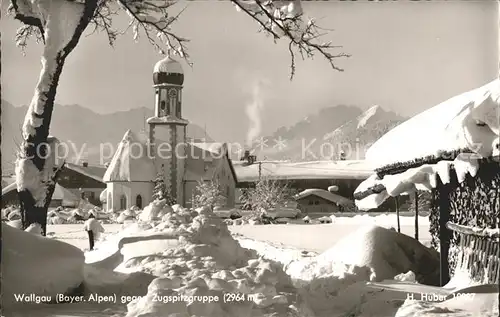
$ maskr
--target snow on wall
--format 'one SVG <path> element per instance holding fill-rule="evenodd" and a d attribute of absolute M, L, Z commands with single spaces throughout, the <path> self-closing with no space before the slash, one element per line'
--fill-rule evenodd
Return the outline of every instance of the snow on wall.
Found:
<path fill-rule="evenodd" d="M 496 79 L 491 82 L 479 88 L 461 94 L 451 98 L 415 116 L 391 130 L 371 146 L 366 153 L 366 159 L 381 165 L 412 160 L 416 158 L 437 154 L 441 151 L 447 151 L 467 148 L 486 158 L 499 152 L 497 148 L 499 131 L 500 99 L 500 80 Z"/>

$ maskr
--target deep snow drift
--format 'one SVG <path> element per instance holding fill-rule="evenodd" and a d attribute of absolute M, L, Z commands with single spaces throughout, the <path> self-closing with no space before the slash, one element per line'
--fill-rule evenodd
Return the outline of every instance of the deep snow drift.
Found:
<path fill-rule="evenodd" d="M 156 203 L 148 206 L 148 218 L 154 218 L 154 215 L 162 215 L 161 219 L 152 220 L 153 228 L 148 229 L 148 225 L 135 224 L 128 233 L 119 233 L 120 238 L 109 237 L 98 250 L 101 256 L 93 255 L 94 259 L 86 262 L 103 263 L 111 252 L 104 245 L 114 246 L 118 250 L 122 248 L 120 241 L 142 236 L 153 241 L 162 235 L 169 237 L 168 248 L 159 248 L 155 254 L 147 255 L 138 250 L 129 250 L 129 256 L 124 256 L 116 270 L 129 272 L 140 271 L 158 276 L 149 286 L 146 296 L 131 301 L 128 305 L 128 316 L 167 316 L 178 314 L 174 316 L 269 316 L 273 314 L 280 316 L 312 316 L 309 309 L 279 264 L 258 258 L 255 252 L 242 248 L 232 236 L 226 226 L 211 210 L 202 208 L 194 212 L 180 207 L 173 208 Z M 132 249 L 145 249 L 144 244 L 137 243 Z M 236 297 L 227 297 L 237 293 Z"/>
<path fill-rule="evenodd" d="M 35 294 L 41 296 L 48 296 L 45 301 L 54 299 L 57 294 L 63 294 L 80 286 L 84 279 L 83 275 L 84 255 L 80 249 L 66 243 L 46 238 L 36 234 L 17 229 L 2 223 L 2 304 L 3 308 L 18 305 L 26 305 L 26 302 L 17 300 L 13 295 L 23 295 Z"/>
<path fill-rule="evenodd" d="M 372 225 L 368 225 L 345 237 L 331 248 L 325 252 L 315 257 L 302 259 L 289 264 L 286 271 L 301 289 L 317 316 L 333 316 L 342 315 L 350 312 L 355 316 L 394 316 L 398 306 L 402 304 L 406 294 L 390 291 L 384 291 L 376 290 L 367 286 L 367 281 L 380 281 L 393 278 L 401 273 L 414 272 L 420 282 L 436 282 L 439 262 L 438 254 L 410 237 L 392 230 Z"/>

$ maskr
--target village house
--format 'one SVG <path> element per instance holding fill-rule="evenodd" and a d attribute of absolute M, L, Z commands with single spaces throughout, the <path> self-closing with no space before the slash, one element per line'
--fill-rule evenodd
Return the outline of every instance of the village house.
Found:
<path fill-rule="evenodd" d="M 186 127 L 189 123 L 182 115 L 182 91 L 184 80 L 184 73 L 180 63 L 168 57 L 154 65 L 153 79 L 155 95 L 154 116 L 147 120 L 150 133 L 127 131 L 120 143 L 103 177 L 106 187 L 105 199 L 108 210 L 122 210 L 136 206 L 141 209 L 152 201 L 154 182 L 157 177 L 162 177 L 170 195 L 176 202 L 187 207 L 192 206 L 192 201 L 196 193 L 196 187 L 200 181 L 212 181 L 218 184 L 222 193 L 226 198 L 226 207 L 233 207 L 235 198 L 236 175 L 225 143 L 207 143 L 194 140 L 188 140 L 186 136 Z"/>

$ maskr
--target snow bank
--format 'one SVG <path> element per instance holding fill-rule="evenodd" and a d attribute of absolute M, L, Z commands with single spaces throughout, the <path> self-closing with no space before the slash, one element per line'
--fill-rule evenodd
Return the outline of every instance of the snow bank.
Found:
<path fill-rule="evenodd" d="M 385 279 L 391 279 L 398 274 L 410 271 L 423 275 L 437 273 L 439 262 L 438 254 L 433 250 L 427 248 L 411 237 L 379 226 L 371 225 L 362 228 L 345 237 L 330 249 L 313 259 L 295 263 L 289 267 L 288 273 L 292 276 L 304 280 L 310 280 L 330 274 L 335 274 L 339 267 L 351 266 L 366 267 L 370 273 L 369 281 L 381 281 Z M 425 266 L 419 267 L 424 262 Z"/>
<path fill-rule="evenodd" d="M 351 314 L 358 316 L 389 316 L 395 314 L 395 308 L 402 303 L 406 295 L 393 291 L 379 292 L 367 287 L 366 282 L 371 281 L 381 281 L 385 279 L 391 279 L 400 274 L 410 271 L 415 272 L 417 280 L 426 281 L 437 278 L 439 261 L 438 254 L 422 245 L 417 241 L 407 236 L 388 229 L 375 226 L 367 226 L 345 237 L 330 249 L 316 257 L 302 259 L 291 263 L 286 271 L 292 278 L 296 286 L 301 288 L 301 292 L 307 299 L 317 316 L 333 316 Z"/>
<path fill-rule="evenodd" d="M 84 256 L 82 251 L 75 247 L 65 243 L 16 229 L 2 223 L 2 305 L 8 307 L 26 304 L 15 300 L 14 294 L 33 294 L 41 296 L 51 296 L 53 300 L 56 295 L 68 292 L 79 286 L 83 280 L 83 274 Z"/>

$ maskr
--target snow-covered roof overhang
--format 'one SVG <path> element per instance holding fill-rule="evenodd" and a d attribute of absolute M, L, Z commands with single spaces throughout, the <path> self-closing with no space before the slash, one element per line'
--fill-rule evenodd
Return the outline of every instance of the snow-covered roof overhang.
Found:
<path fill-rule="evenodd" d="M 239 182 L 257 182 L 259 179 L 259 168 L 260 170 L 260 177 L 265 177 L 266 179 L 281 180 L 321 179 L 351 179 L 364 180 L 374 173 L 374 166 L 363 160 L 355 160 L 347 161 L 325 161 L 303 162 L 266 161 L 256 162 L 253 164 L 247 164 L 235 161 L 234 168 Z"/>
<path fill-rule="evenodd" d="M 337 194 L 335 194 L 323 189 L 319 189 L 313 188 L 311 189 L 307 189 L 295 195 L 295 199 L 302 199 L 307 197 L 313 195 L 320 197 L 326 200 L 339 205 L 350 206 L 354 205 L 353 201 Z"/>
<path fill-rule="evenodd" d="M 153 159 L 154 159 L 147 146 L 147 140 L 140 135 L 128 130 L 125 134 L 116 151 L 103 177 L 104 182 L 150 182 L 154 180 L 156 176 L 156 170 Z"/>
<path fill-rule="evenodd" d="M 490 157 L 498 153 L 500 116 L 500 81 L 497 79 L 481 87 L 461 94 L 451 98 L 415 116 L 391 130 L 383 136 L 369 148 L 366 154 L 366 159 L 380 166 L 398 162 L 404 162 L 431 155 L 437 155 L 441 152 L 463 149 L 468 149 L 485 157 Z"/>
<path fill-rule="evenodd" d="M 359 185 L 355 192 L 356 204 L 360 210 L 366 210 L 378 207 L 389 197 L 394 197 L 420 190 L 429 190 L 436 187 L 437 177 L 444 183 L 450 182 L 450 173 L 456 173 L 458 181 L 462 182 L 467 174 L 476 175 L 480 159 L 490 158 L 499 159 L 500 137 L 500 81 L 497 79 L 481 87 L 454 97 L 410 119 L 387 133 L 369 149 L 366 156 L 368 160 L 379 166 L 377 172 Z"/>

